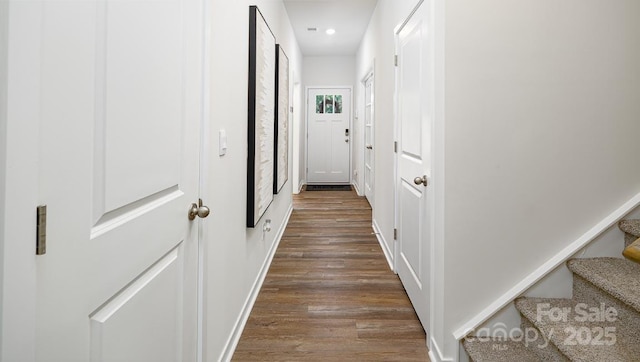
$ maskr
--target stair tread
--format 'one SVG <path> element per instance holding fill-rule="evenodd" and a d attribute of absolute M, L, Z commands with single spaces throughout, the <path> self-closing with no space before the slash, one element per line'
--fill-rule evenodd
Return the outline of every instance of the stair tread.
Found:
<path fill-rule="evenodd" d="M 567 262 L 567 266 L 571 271 L 595 285 L 621 301 L 640 313 L 640 265 L 631 261 L 619 258 L 608 258 L 598 258 L 572 259 Z"/>
<path fill-rule="evenodd" d="M 630 336 L 623 333 L 616 333 L 618 326 L 624 321 L 608 322 L 582 322 L 575 319 L 580 315 L 575 311 L 577 301 L 570 299 L 536 298 L 521 297 L 515 300 L 515 304 L 522 316 L 528 320 L 568 358 L 573 361 L 634 361 L 640 354 L 640 345 L 634 336 Z M 538 306 L 544 303 L 549 305 L 540 308 L 547 311 L 553 308 L 571 308 L 565 320 L 553 320 L 546 315 L 541 315 L 538 319 Z M 609 334 L 604 333 L 606 327 L 610 330 Z"/>
<path fill-rule="evenodd" d="M 623 251 L 623 256 L 629 260 L 633 261 L 637 263 L 640 263 L 640 238 L 637 239 L 637 240 L 627 246 Z"/>
<path fill-rule="evenodd" d="M 534 362 L 539 361 L 534 352 L 527 348 L 522 341 L 496 339 L 494 338 L 468 337 L 463 340 L 463 345 L 469 356 L 475 362 L 511 362 L 515 361 Z"/>
<path fill-rule="evenodd" d="M 623 220 L 618 223 L 619 228 L 624 232 L 633 235 L 637 237 L 640 237 L 640 219 L 629 219 L 627 220 Z"/>

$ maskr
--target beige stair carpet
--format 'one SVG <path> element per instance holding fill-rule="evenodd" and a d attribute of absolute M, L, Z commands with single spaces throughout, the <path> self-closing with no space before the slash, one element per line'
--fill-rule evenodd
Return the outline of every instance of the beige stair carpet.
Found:
<path fill-rule="evenodd" d="M 477 362 L 510 361 L 592 361 L 623 362 L 640 361 L 640 264 L 621 258 L 597 258 L 572 259 L 567 262 L 567 267 L 573 274 L 573 299 L 538 298 L 522 297 L 516 299 L 514 303 L 521 316 L 521 335 L 512 333 L 509 339 L 485 338 L 470 336 L 463 341 L 463 345 L 471 360 Z M 619 223 L 619 227 L 625 234 L 625 240 L 633 237 L 635 242 L 640 236 L 640 220 L 624 220 Z"/>

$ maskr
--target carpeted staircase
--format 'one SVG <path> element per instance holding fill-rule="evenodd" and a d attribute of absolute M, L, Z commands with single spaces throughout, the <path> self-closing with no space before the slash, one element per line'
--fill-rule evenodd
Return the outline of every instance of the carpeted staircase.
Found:
<path fill-rule="evenodd" d="M 506 338 L 496 338 L 469 336 L 464 339 L 463 345 L 471 360 L 476 362 L 549 361 L 608 361 L 640 361 L 640 267 L 639 260 L 632 261 L 620 258 L 587 258 L 568 260 L 567 265 L 573 274 L 573 299 L 557 299 L 522 297 L 516 299 L 514 303 L 521 316 L 522 335 L 513 334 Z M 619 223 L 620 229 L 625 232 L 625 249 L 640 239 L 640 220 L 624 220 Z"/>

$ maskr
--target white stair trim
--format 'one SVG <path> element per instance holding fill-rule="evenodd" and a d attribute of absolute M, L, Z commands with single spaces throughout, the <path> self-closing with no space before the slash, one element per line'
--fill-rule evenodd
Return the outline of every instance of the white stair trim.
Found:
<path fill-rule="evenodd" d="M 430 339 L 428 336 L 430 342 L 428 350 L 428 355 L 431 362 L 453 362 L 453 358 L 445 358 L 442 353 L 435 339 L 431 337 Z"/>
<path fill-rule="evenodd" d="M 579 251 L 600 235 L 619 221 L 634 209 L 640 205 L 640 192 L 598 223 L 576 240 L 563 249 L 557 254 L 535 270 L 524 279 L 513 287 L 475 316 L 469 320 L 456 330 L 453 335 L 459 341 L 520 295 Z"/>

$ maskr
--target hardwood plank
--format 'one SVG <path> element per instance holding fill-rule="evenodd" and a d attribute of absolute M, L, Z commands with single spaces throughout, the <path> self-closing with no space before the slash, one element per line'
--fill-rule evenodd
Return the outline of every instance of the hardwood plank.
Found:
<path fill-rule="evenodd" d="M 397 276 L 390 270 L 371 227 L 371 210 L 366 200 L 357 196 L 355 192 L 339 191 L 313 191 L 294 196 L 294 210 L 233 357 L 233 361 L 428 361 L 425 333 Z"/>

